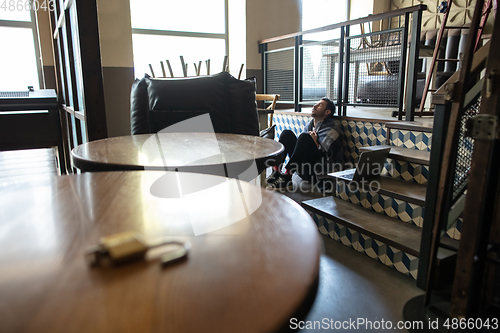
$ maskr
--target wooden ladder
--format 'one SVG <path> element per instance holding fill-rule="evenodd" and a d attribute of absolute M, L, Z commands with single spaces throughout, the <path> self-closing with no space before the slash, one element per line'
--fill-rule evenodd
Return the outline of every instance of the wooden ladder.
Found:
<path fill-rule="evenodd" d="M 444 14 L 440 29 L 439 29 L 431 62 L 425 84 L 419 109 L 419 116 L 423 116 L 425 113 L 434 114 L 431 112 L 424 112 L 424 108 L 428 93 L 431 89 L 430 88 L 431 80 L 435 80 L 435 67 L 437 61 L 460 61 L 457 59 L 442 59 L 438 58 L 443 35 L 445 29 L 460 29 L 460 27 L 450 27 L 446 26 L 452 4 L 452 0 L 447 0 L 445 7 L 441 5 L 440 8 L 440 12 Z M 478 29 L 474 50 L 474 53 L 478 49 L 481 37 L 490 11 L 492 7 L 492 0 L 488 0 L 487 4 L 485 5 L 481 14 L 482 16 L 480 25 Z M 468 27 L 462 27 L 463 29 L 468 29 Z"/>

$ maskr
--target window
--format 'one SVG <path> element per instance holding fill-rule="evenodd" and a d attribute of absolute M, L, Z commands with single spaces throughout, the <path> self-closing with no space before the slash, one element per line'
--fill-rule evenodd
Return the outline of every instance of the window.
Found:
<path fill-rule="evenodd" d="M 174 76 L 179 77 L 183 75 L 180 57 L 182 55 L 187 66 L 187 76 L 196 76 L 195 65 L 199 65 L 201 60 L 201 75 L 207 74 L 206 60 L 210 60 L 210 74 L 218 73 L 223 70 L 223 62 L 228 49 L 227 8 L 229 0 L 130 0 L 132 29 L 133 35 L 133 48 L 135 75 L 140 78 L 146 73 L 151 74 L 148 64 L 151 64 L 156 76 L 163 76 L 160 61 L 164 63 L 166 77 L 171 76 L 165 61 L 169 60 Z"/>
<path fill-rule="evenodd" d="M 347 13 L 349 0 L 338 0 L 334 1 L 328 0 L 302 0 L 302 31 L 321 27 L 345 21 L 348 19 Z"/>
<path fill-rule="evenodd" d="M 0 91 L 10 91 L 27 90 L 27 86 L 32 86 L 37 90 L 41 87 L 40 74 L 41 68 L 39 50 L 34 46 L 38 44 L 35 22 L 35 12 L 30 8 L 26 9 L 24 6 L 21 11 L 16 7 L 12 9 L 8 4 L 4 7 L 0 7 L 0 44 L 2 48 L 2 52 L 0 52 Z"/>
<path fill-rule="evenodd" d="M 333 100 L 337 100 L 338 94 L 338 89 L 337 85 L 339 72 L 337 65 L 339 49 L 340 29 L 336 29 L 319 33 L 307 34 L 303 36 L 303 70 L 301 74 L 301 79 L 302 101 L 315 101 L 322 97 L 327 96 Z M 302 31 L 309 30 L 347 21 L 348 13 L 349 0 L 339 0 L 335 1 L 327 0 L 302 0 L 302 15 L 301 19 Z"/>

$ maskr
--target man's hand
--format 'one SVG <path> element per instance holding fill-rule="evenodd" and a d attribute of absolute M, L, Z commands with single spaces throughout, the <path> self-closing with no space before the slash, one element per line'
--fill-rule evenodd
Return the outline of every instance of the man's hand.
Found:
<path fill-rule="evenodd" d="M 310 134 L 316 144 L 317 148 L 319 148 L 318 137 L 318 136 L 316 132 L 317 131 L 309 131 L 308 133 Z"/>

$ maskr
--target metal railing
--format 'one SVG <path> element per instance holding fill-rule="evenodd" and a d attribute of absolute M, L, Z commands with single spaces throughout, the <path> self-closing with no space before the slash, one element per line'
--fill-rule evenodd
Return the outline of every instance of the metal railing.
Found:
<path fill-rule="evenodd" d="M 413 121 L 415 108 L 418 103 L 415 99 L 418 56 L 422 13 L 427 8 L 424 4 L 410 7 L 318 28 L 263 40 L 259 42 L 260 52 L 262 56 L 263 84 L 264 93 L 281 94 L 279 103 L 293 104 L 296 112 L 300 112 L 301 108 L 325 96 L 338 103 L 338 115 L 347 116 L 347 106 L 397 107 L 400 121 L 406 109 L 406 120 Z M 365 32 L 365 24 L 375 31 Z"/>

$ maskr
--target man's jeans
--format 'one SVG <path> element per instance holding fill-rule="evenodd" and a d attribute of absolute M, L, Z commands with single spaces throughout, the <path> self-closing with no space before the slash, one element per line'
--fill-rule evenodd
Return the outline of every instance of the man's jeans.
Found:
<path fill-rule="evenodd" d="M 285 168 L 292 173 L 297 172 L 300 177 L 312 182 L 316 163 L 322 163 L 322 158 L 326 156 L 326 153 L 317 148 L 316 144 L 312 138 L 308 133 L 301 133 L 298 138 L 295 135 L 291 130 L 285 130 L 281 133 L 279 141 L 285 146 L 285 155 L 278 165 L 281 165 L 284 161 L 286 154 L 290 155 L 290 159 Z"/>

